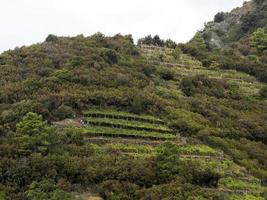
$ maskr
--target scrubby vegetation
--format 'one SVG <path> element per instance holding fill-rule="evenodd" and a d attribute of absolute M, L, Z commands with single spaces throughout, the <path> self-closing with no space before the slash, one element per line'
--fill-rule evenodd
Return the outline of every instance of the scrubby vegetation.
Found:
<path fill-rule="evenodd" d="M 91 36 L 61 37 L 49 35 L 43 43 L 4 52 L 0 58 L 0 200 L 15 200 L 78 199 L 87 194 L 86 199 L 94 195 L 104 199 L 186 199 L 262 200 L 266 199 L 267 165 L 267 113 L 265 74 L 266 70 L 264 38 L 265 31 L 258 24 L 255 30 L 247 32 L 243 39 L 249 39 L 247 50 L 238 46 L 243 44 L 241 40 L 231 45 L 239 47 L 226 50 L 212 49 L 201 32 L 197 33 L 189 44 L 177 45 L 171 40 L 162 41 L 158 36 L 141 39 L 142 45 L 136 47 L 131 36 L 116 35 L 112 37 L 106 37 L 100 33 Z M 229 15 L 220 13 L 215 18 L 217 25 Z M 264 1 L 254 1 L 260 9 Z"/>
<path fill-rule="evenodd" d="M 251 0 L 253 1 L 245 2 L 243 7 L 235 9 L 229 13 L 218 13 L 215 17 L 214 21 L 207 23 L 203 31 L 197 33 L 193 39 L 187 45 L 181 44 L 180 46 L 185 53 L 188 53 L 201 61 L 205 67 L 209 67 L 216 63 L 220 68 L 227 69 L 233 69 L 247 73 L 257 77 L 258 81 L 267 82 L 266 49 L 266 33 L 267 15 L 266 17 L 267 10 L 266 1 L 261 1 Z"/>

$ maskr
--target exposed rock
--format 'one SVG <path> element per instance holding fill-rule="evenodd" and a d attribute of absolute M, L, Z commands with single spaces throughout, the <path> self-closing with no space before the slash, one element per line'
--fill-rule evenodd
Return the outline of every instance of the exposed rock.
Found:
<path fill-rule="evenodd" d="M 217 23 L 213 21 L 206 24 L 204 29 L 202 33 L 206 41 L 211 48 L 223 48 L 227 46 L 227 42 L 225 42 L 225 38 L 229 35 L 227 34 L 232 31 L 235 27 L 241 23 L 241 20 L 242 16 L 246 15 L 250 12 L 254 10 L 256 7 L 255 3 L 252 1 L 248 1 L 250 2 L 245 2 L 243 6 L 239 8 L 237 8 L 228 13 L 225 13 L 225 16 L 223 21 Z"/>

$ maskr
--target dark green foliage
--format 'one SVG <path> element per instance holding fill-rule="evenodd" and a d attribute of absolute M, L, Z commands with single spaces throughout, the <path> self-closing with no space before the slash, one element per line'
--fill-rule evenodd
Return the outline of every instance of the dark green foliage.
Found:
<path fill-rule="evenodd" d="M 68 118 L 70 118 L 74 117 L 74 112 L 72 108 L 68 106 L 64 105 L 60 105 L 55 111 L 55 116 L 60 120 Z"/>
<path fill-rule="evenodd" d="M 74 198 L 71 194 L 64 191 L 58 188 L 52 180 L 46 180 L 39 182 L 35 182 L 35 181 L 30 185 L 28 190 L 26 191 L 26 195 L 28 199 L 33 200 L 73 200 Z"/>
<path fill-rule="evenodd" d="M 132 37 L 117 35 L 113 37 L 107 37 L 99 33 L 89 37 L 79 36 L 70 38 L 58 37 L 56 41 L 47 42 L 6 52 L 0 56 L 0 192 L 0 198 L 5 195 L 7 200 L 36 199 L 72 199 L 71 193 L 82 193 L 89 189 L 107 199 L 209 199 L 225 194 L 217 189 L 220 178 L 226 170 L 218 171 L 214 164 L 221 164 L 231 172 L 241 170 L 232 166 L 231 157 L 235 163 L 244 167 L 247 175 L 252 174 L 263 180 L 267 180 L 266 161 L 267 128 L 266 123 L 266 104 L 257 94 L 259 84 L 251 76 L 252 84 L 244 80 L 234 80 L 230 81 L 217 77 L 217 72 L 229 73 L 217 68 L 238 69 L 243 68 L 252 74 L 263 75 L 266 70 L 262 64 L 265 59 L 262 53 L 255 50 L 246 52 L 250 56 L 248 60 L 236 52 L 228 51 L 211 53 L 205 46 L 199 33 L 189 45 L 180 45 L 183 51 L 194 55 L 203 63 L 213 66 L 214 62 L 220 64 L 216 69 L 212 68 L 170 67 L 169 68 L 155 64 L 148 64 L 133 43 Z M 119 138 L 91 135 L 84 133 L 85 127 L 78 121 L 84 117 L 84 111 L 97 111 L 109 109 L 119 111 L 124 122 L 144 130 L 150 122 L 150 130 L 158 129 L 163 126 L 174 130 L 172 139 L 174 143 L 165 143 L 155 148 L 161 141 L 150 138 L 134 139 L 129 137 Z M 193 144 L 206 143 L 230 156 L 225 165 L 224 161 L 207 162 L 202 159 L 185 159 L 177 147 L 180 141 L 177 133 L 187 137 L 187 141 Z M 108 117 L 109 123 L 108 133 L 115 132 L 113 115 L 109 113 Z M 150 132 L 123 129 L 121 125 L 116 131 L 120 133 L 126 130 L 140 136 L 141 132 L 149 136 Z M 75 118 L 72 123 L 78 127 L 65 127 L 64 123 L 70 122 L 65 118 Z M 188 75 L 199 73 L 193 70 L 206 71 L 210 76 Z M 125 145 L 125 149 L 115 149 L 114 145 Z M 183 62 L 187 56 L 183 55 L 176 63 Z M 166 132 L 159 133 L 162 139 L 168 136 Z M 152 123 L 155 117 L 161 119 Z M 107 114 L 102 112 L 101 119 Z M 55 125 L 63 122 L 63 126 Z M 91 131 L 94 126 L 88 126 Z M 184 74 L 180 70 L 189 72 Z M 239 74 L 233 71 L 233 75 Z"/>
<path fill-rule="evenodd" d="M 224 12 L 220 12 L 216 14 L 214 18 L 214 22 L 218 23 L 222 22 L 225 18 L 225 14 L 226 15 Z"/>
<path fill-rule="evenodd" d="M 28 150 L 32 152 L 46 152 L 51 144 L 53 138 L 50 137 L 51 131 L 52 133 L 51 129 L 47 124 L 47 123 L 42 120 L 42 117 L 30 112 L 16 125 L 16 140 L 18 144 L 18 146 L 25 150 Z"/>
<path fill-rule="evenodd" d="M 165 42 L 165 47 L 170 48 L 171 48 L 175 49 L 177 45 L 176 44 L 173 40 L 169 39 L 168 38 Z"/>
<path fill-rule="evenodd" d="M 110 64 L 114 64 L 118 62 L 118 57 L 116 51 L 108 49 L 109 50 L 104 50 L 102 53 L 103 58 Z"/>
<path fill-rule="evenodd" d="M 118 200 L 122 199 L 129 200 L 135 199 L 135 191 L 139 189 L 140 188 L 136 185 L 128 182 L 121 182 L 114 180 L 110 180 L 102 183 L 101 184 L 99 187 L 99 192 L 103 198 L 113 200 Z"/>
<path fill-rule="evenodd" d="M 259 27 L 260 24 L 259 23 L 263 18 L 264 20 L 264 18 L 266 14 L 264 10 L 264 9 L 262 10 L 258 10 L 258 12 L 251 12 L 248 14 L 242 17 L 241 30 L 244 32 L 242 33 L 252 32 L 250 31 L 254 30 Z"/>
<path fill-rule="evenodd" d="M 227 69 L 232 69 L 244 72 L 254 76 L 260 81 L 265 82 L 267 81 L 266 65 L 266 55 L 265 51 L 266 47 L 265 35 L 264 30 L 266 29 L 267 17 L 267 10 L 266 1 L 258 1 L 245 2 L 242 8 L 235 9 L 229 13 L 218 13 L 215 17 L 214 22 L 226 22 L 220 25 L 212 22 L 208 23 L 202 32 L 198 32 L 194 38 L 187 45 L 181 45 L 183 52 L 192 55 L 202 62 L 203 66 L 208 67 L 213 63 L 216 62 L 220 68 Z M 257 59 L 253 61 L 250 59 L 252 55 L 256 55 Z M 228 24 L 230 29 L 226 31 L 223 27 Z M 202 36 L 208 49 L 204 49 L 205 46 L 201 38 Z M 240 20 L 235 20 L 235 16 L 240 15 Z"/>
<path fill-rule="evenodd" d="M 173 80 L 175 76 L 174 72 L 170 69 L 162 69 L 160 72 L 160 74 L 161 78 L 167 81 L 172 80 Z"/>
<path fill-rule="evenodd" d="M 196 75 L 198 76 L 190 77 L 186 78 L 181 81 L 180 86 L 181 90 L 188 96 L 193 96 L 196 94 L 205 94 L 210 96 L 214 96 L 218 98 L 232 98 L 236 99 L 240 98 L 240 97 L 236 90 L 234 85 L 232 86 L 227 84 L 222 81 L 214 79 L 211 79 L 203 75 Z"/>
<path fill-rule="evenodd" d="M 162 182 L 169 181 L 171 178 L 179 173 L 180 162 L 179 155 L 179 151 L 176 145 L 170 142 L 167 142 L 157 147 L 156 152 L 156 161 L 157 171 L 160 177 L 160 179 Z"/>
<path fill-rule="evenodd" d="M 259 92 L 261 98 L 266 99 L 267 99 L 267 86 L 265 86 L 261 88 Z"/>
<path fill-rule="evenodd" d="M 47 42 L 56 42 L 58 39 L 58 37 L 52 34 L 50 34 L 50 36 L 49 34 L 45 40 Z"/>
<path fill-rule="evenodd" d="M 164 45 L 164 41 L 160 39 L 161 38 L 157 35 L 156 34 L 153 38 L 152 43 L 153 45 L 163 47 Z"/>
<path fill-rule="evenodd" d="M 150 35 L 147 36 L 138 40 L 138 44 L 139 46 L 143 44 L 144 45 L 152 45 L 160 47 L 174 48 L 173 49 L 176 47 L 176 43 L 170 39 L 168 39 L 165 41 L 158 36 L 160 35 L 156 35 L 153 37 Z"/>
<path fill-rule="evenodd" d="M 138 45 L 144 44 L 148 45 L 152 45 L 153 41 L 153 39 L 151 35 L 149 35 L 145 37 L 138 40 Z"/>
<path fill-rule="evenodd" d="M 153 100 L 153 98 L 156 98 L 156 96 L 151 95 L 150 96 L 149 91 L 143 91 L 143 93 L 137 92 L 137 90 L 134 94 L 133 92 L 133 96 L 131 100 L 130 109 L 133 113 L 138 114 L 145 113 L 146 110 L 149 110 L 154 103 Z M 156 106 L 160 106 L 159 104 Z"/>
<path fill-rule="evenodd" d="M 212 188 L 216 188 L 218 186 L 218 182 L 220 178 L 220 175 L 216 173 L 213 172 L 212 169 L 202 169 L 201 167 L 197 166 L 199 164 L 196 162 L 192 161 L 188 161 L 184 163 L 183 164 L 180 170 L 183 177 L 189 182 L 196 185 L 208 187 Z"/>

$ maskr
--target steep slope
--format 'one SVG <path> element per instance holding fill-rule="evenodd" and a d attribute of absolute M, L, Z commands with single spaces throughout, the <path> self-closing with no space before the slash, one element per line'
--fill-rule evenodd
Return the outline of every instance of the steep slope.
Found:
<path fill-rule="evenodd" d="M 202 33 L 205 39 L 211 48 L 225 48 L 233 42 L 237 42 L 244 37 L 246 37 L 253 32 L 258 28 L 266 28 L 267 20 L 267 1 L 249 1 L 245 2 L 243 6 L 235 9 L 228 13 L 219 13 L 215 16 L 214 21 L 206 23 L 205 27 Z"/>
<path fill-rule="evenodd" d="M 203 66 L 208 67 L 213 67 L 214 65 L 222 69 L 232 69 L 247 73 L 255 77 L 262 82 L 267 82 L 267 53 L 267 0 L 253 0 L 248 2 L 245 2 L 243 6 L 228 13 L 219 13 L 215 16 L 214 21 L 206 23 L 205 28 L 201 31 L 197 32 L 196 34 L 190 42 L 186 44 L 179 44 L 183 52 L 191 55 L 202 62 Z"/>
<path fill-rule="evenodd" d="M 233 70 L 224 70 L 215 65 L 211 68 L 204 68 L 201 62 L 174 49 L 145 46 L 138 47 L 134 46 L 131 36 L 123 36 L 105 37 L 99 33 L 90 37 L 79 36 L 71 38 L 58 37 L 51 35 L 42 43 L 5 52 L 0 57 L 0 104 L 1 118 L 0 131 L 1 135 L 0 146 L 0 194 L 8 199 L 33 199 L 37 195 L 52 198 L 70 199 L 88 194 L 92 191 L 107 199 L 161 199 L 165 198 L 176 199 L 198 198 L 203 199 L 219 198 L 232 199 L 264 199 L 267 175 L 266 166 L 267 135 L 266 118 L 267 102 L 261 98 L 259 90 L 266 85 L 259 82 L 252 76 Z M 35 114 L 30 112 L 37 113 L 47 120 L 48 124 Z"/>

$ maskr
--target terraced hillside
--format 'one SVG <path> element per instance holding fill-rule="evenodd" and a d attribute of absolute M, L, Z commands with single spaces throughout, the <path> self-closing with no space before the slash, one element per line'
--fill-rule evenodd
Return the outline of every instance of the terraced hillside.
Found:
<path fill-rule="evenodd" d="M 163 121 L 157 118 L 150 116 L 144 116 L 134 115 L 129 113 L 110 111 L 111 112 L 103 111 L 89 111 L 84 113 L 86 117 L 83 120 L 84 126 L 83 130 L 86 135 L 91 136 L 102 136 L 132 138 L 140 138 L 156 140 L 174 140 L 178 138 L 178 135 L 174 131 L 167 127 Z"/>
<path fill-rule="evenodd" d="M 118 138 L 126 142 L 130 139 L 139 140 L 145 142 L 145 141 L 152 144 L 155 143 L 160 143 L 166 141 L 173 141 L 177 143 L 184 143 L 184 139 L 180 138 L 179 134 L 167 126 L 165 122 L 160 119 L 147 115 L 137 115 L 125 112 L 114 111 L 110 110 L 92 110 L 84 112 L 84 117 L 75 120 L 71 120 L 72 123 L 60 122 L 54 122 L 55 125 L 63 126 L 70 125 L 78 126 L 88 141 L 93 141 L 97 142 L 98 140 L 102 141 L 106 138 L 111 138 L 111 140 Z"/>
<path fill-rule="evenodd" d="M 267 105 L 264 95 L 265 84 L 259 82 L 252 76 L 235 71 L 224 70 L 215 63 L 206 68 L 198 61 L 176 49 L 161 48 L 153 46 L 136 47 L 131 37 L 118 35 L 111 37 L 96 34 L 89 37 L 80 36 L 68 38 L 50 35 L 43 43 L 8 51 L 0 55 L 0 199 L 9 200 L 33 199 L 37 196 L 46 199 L 62 199 L 66 200 L 96 198 L 101 199 L 150 200 L 172 199 L 243 200 L 262 200 L 266 199 L 267 161 L 267 136 L 266 115 Z"/>
<path fill-rule="evenodd" d="M 170 128 L 164 120 L 148 115 L 139 115 L 121 111 L 97 109 L 91 109 L 84 112 L 81 118 L 74 120 L 76 123 L 70 123 L 77 126 L 76 130 L 82 133 L 84 140 L 90 144 L 94 144 L 93 148 L 101 155 L 112 154 L 124 157 L 128 157 L 139 160 L 148 159 L 153 159 L 156 155 L 156 148 L 164 142 L 171 141 L 178 145 L 181 162 L 187 163 L 196 164 L 204 171 L 209 171 L 209 173 L 218 175 L 218 183 L 213 183 L 214 180 L 209 180 L 210 187 L 205 187 L 201 189 L 210 193 L 219 194 L 222 196 L 227 195 L 233 199 L 261 199 L 259 196 L 264 193 L 267 189 L 261 184 L 261 180 L 249 174 L 247 170 L 234 162 L 232 158 L 220 150 L 215 149 L 206 145 L 192 142 L 186 142 L 186 138 L 180 136 L 180 133 L 176 132 Z M 231 70 L 210 69 L 202 67 L 201 63 L 189 56 L 182 54 L 178 60 L 173 57 L 173 49 L 153 46 L 143 46 L 139 49 L 146 63 L 155 65 L 158 70 L 170 70 L 174 75 L 173 79 L 161 83 L 158 87 L 159 89 L 164 87 L 166 92 L 186 98 L 181 90 L 177 90 L 177 87 L 184 77 L 199 75 L 205 75 L 212 79 L 223 80 L 231 84 L 236 85 L 241 88 L 242 94 L 248 98 L 256 98 L 260 89 L 263 84 L 257 82 L 255 78 L 244 73 Z"/>
<path fill-rule="evenodd" d="M 155 65 L 159 71 L 162 70 L 170 70 L 173 74 L 173 80 L 168 82 L 167 86 L 176 89 L 178 84 L 180 83 L 176 81 L 181 81 L 184 77 L 200 75 L 204 75 L 212 79 L 219 80 L 226 82 L 233 85 L 237 85 L 244 96 L 249 97 L 258 97 L 259 91 L 265 84 L 258 82 L 255 77 L 249 75 L 245 73 L 240 72 L 233 70 L 223 70 L 219 68 L 216 68 L 216 63 L 209 68 L 202 66 L 201 62 L 185 54 L 182 54 L 179 59 L 175 59 L 173 55 L 175 50 L 170 48 L 153 46 L 142 45 L 140 48 L 140 51 L 146 62 Z"/>
<path fill-rule="evenodd" d="M 171 141 L 175 143 L 178 147 L 179 151 L 180 162 L 193 164 L 197 164 L 202 171 L 208 171 L 212 174 L 217 174 L 219 180 L 208 180 L 210 186 L 202 189 L 204 192 L 206 190 L 211 193 L 223 195 L 227 194 L 234 199 L 261 199 L 259 196 L 267 190 L 267 188 L 261 185 L 261 180 L 249 174 L 247 170 L 234 162 L 231 157 L 226 155 L 221 151 L 203 144 L 197 144 L 193 142 L 186 143 L 186 139 L 182 137 L 167 126 L 163 120 L 149 115 L 140 115 L 112 110 L 102 110 L 92 109 L 83 113 L 84 117 L 73 121 L 77 122 L 68 125 L 76 125 L 76 131 L 81 132 L 85 141 L 100 155 L 107 155 L 111 154 L 120 157 L 127 157 L 139 160 L 156 158 L 156 150 L 158 146 L 164 142 Z M 69 126 L 62 126 L 67 130 Z M 212 181 L 218 181 L 216 184 Z"/>

